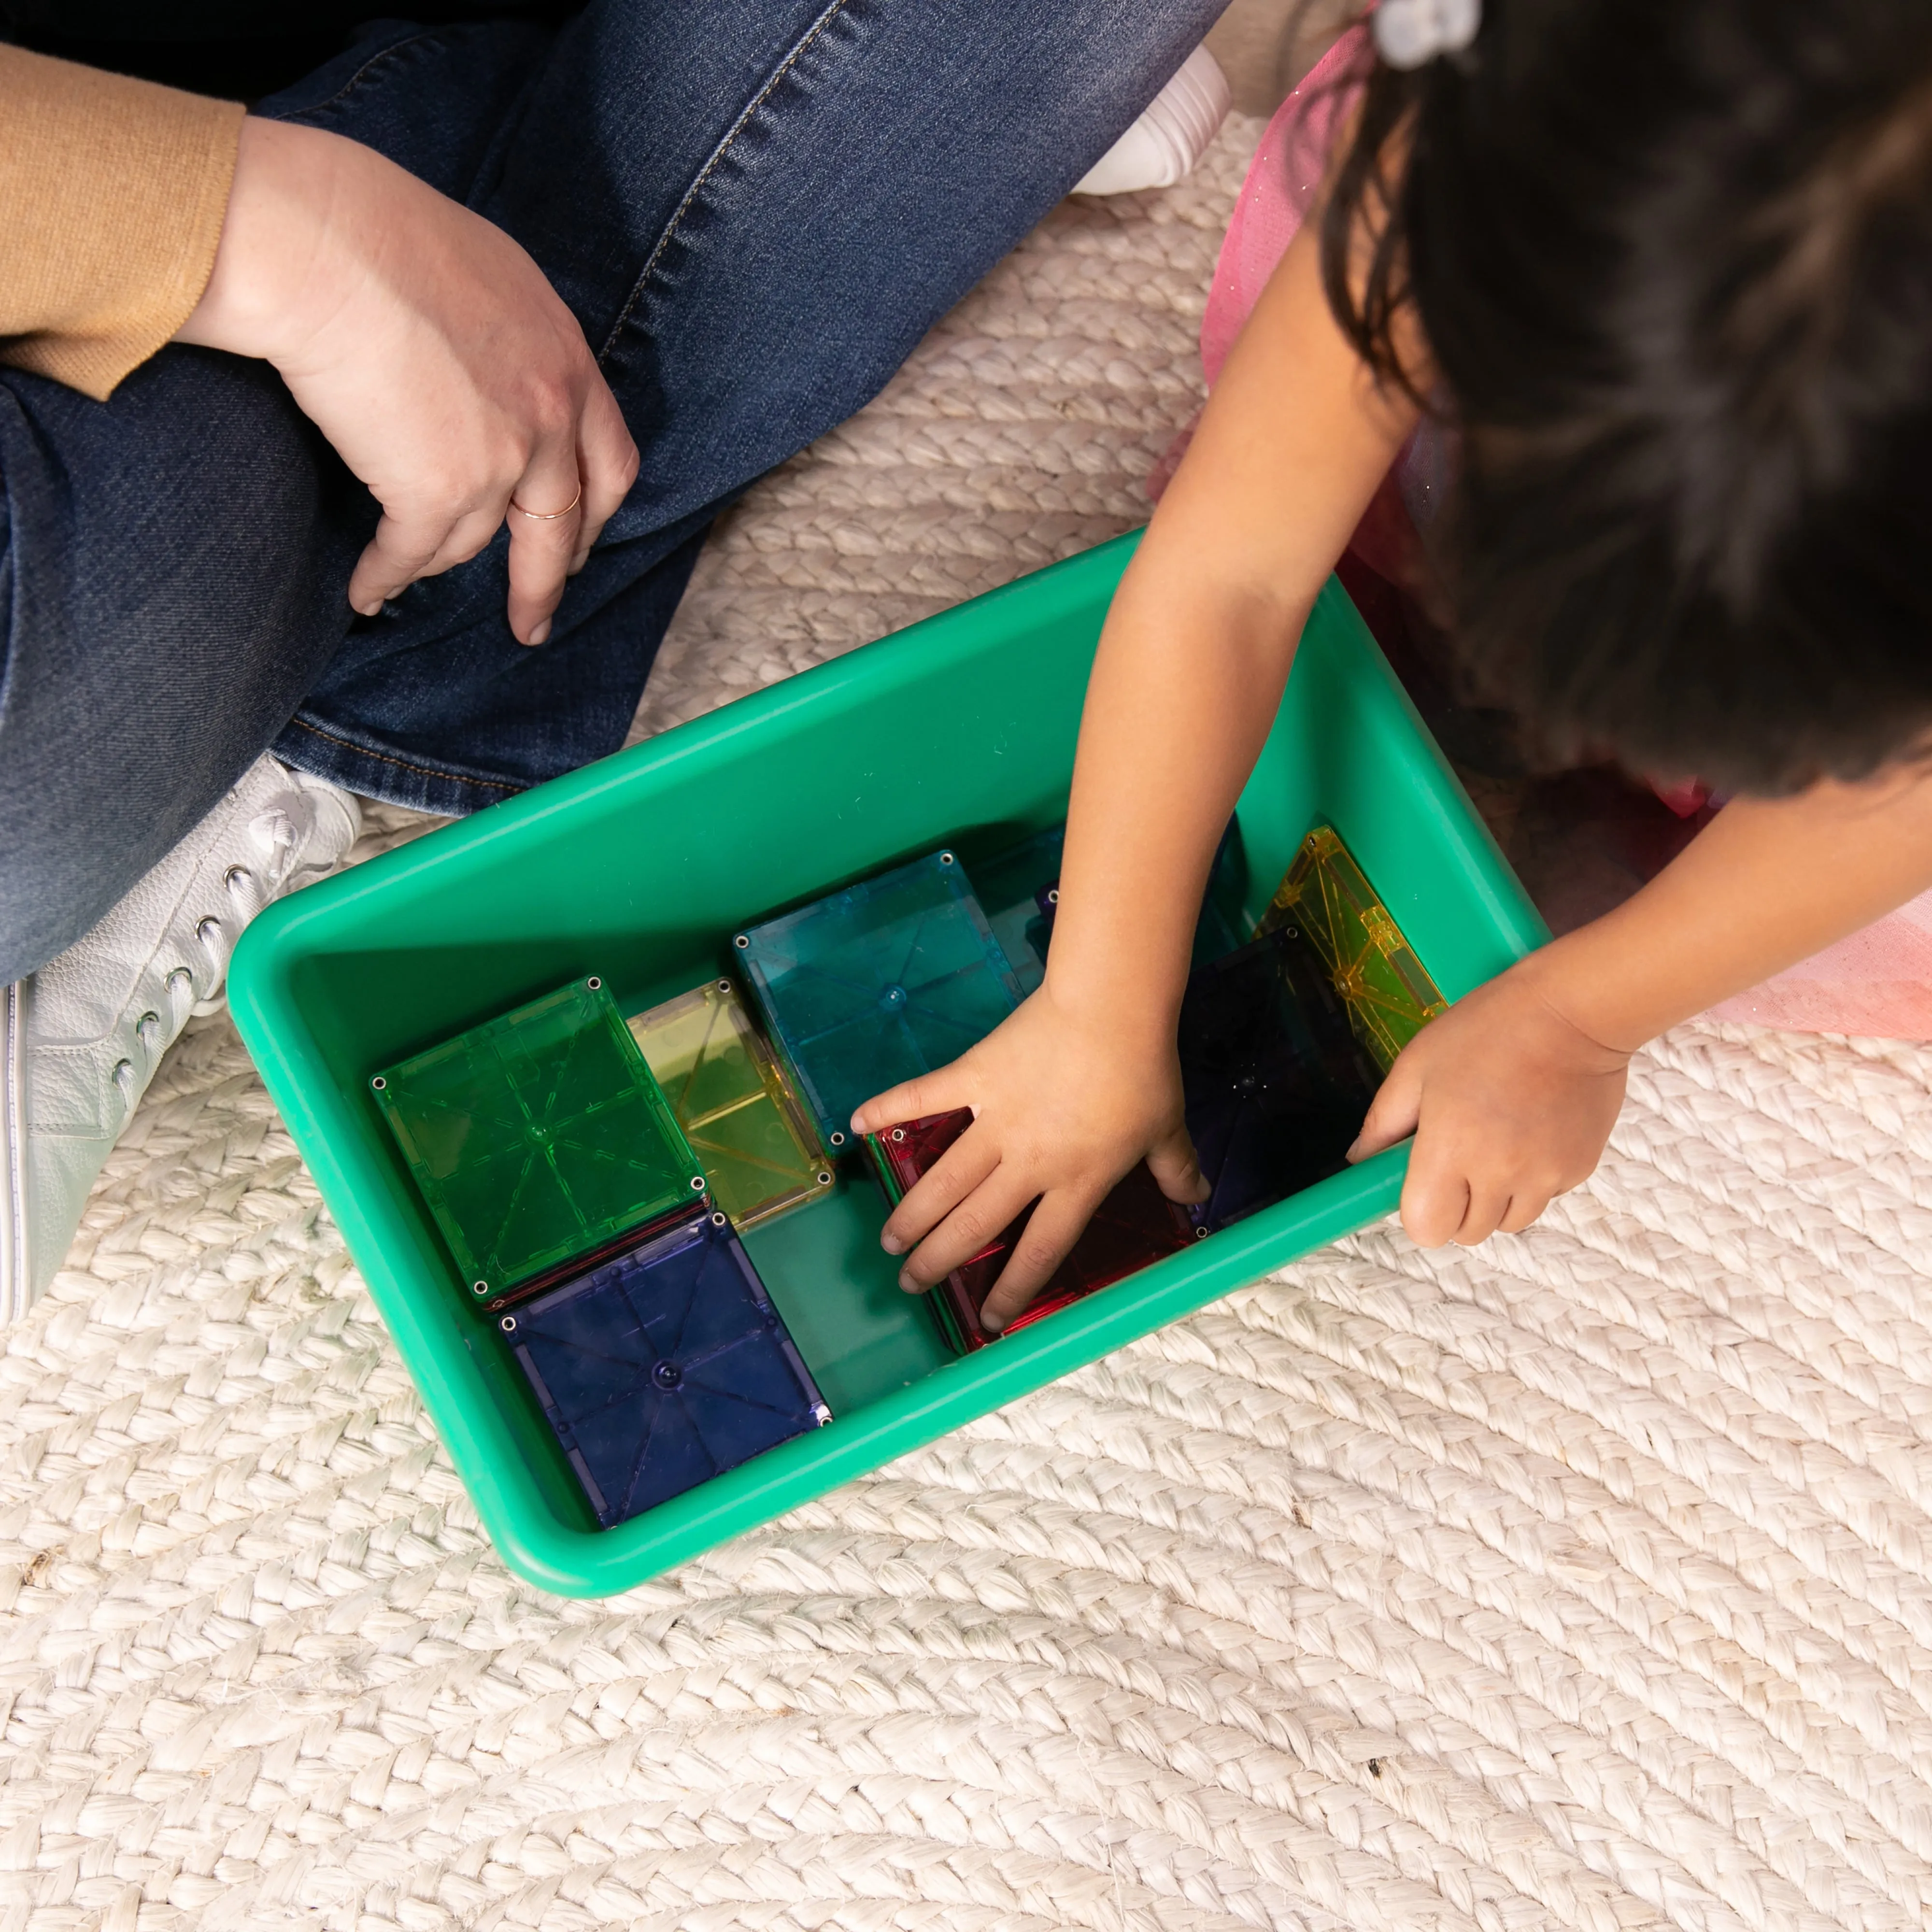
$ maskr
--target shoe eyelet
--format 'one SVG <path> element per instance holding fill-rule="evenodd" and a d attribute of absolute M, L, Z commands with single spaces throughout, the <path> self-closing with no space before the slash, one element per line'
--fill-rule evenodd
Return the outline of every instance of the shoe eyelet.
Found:
<path fill-rule="evenodd" d="M 178 966 L 170 970 L 164 981 L 165 989 L 172 994 L 187 993 L 192 997 L 194 991 L 194 979 L 191 971 L 184 966 Z"/>
<path fill-rule="evenodd" d="M 212 946 L 223 937 L 223 929 L 220 921 L 212 915 L 202 918 L 196 928 L 196 938 L 205 945 Z"/>
<path fill-rule="evenodd" d="M 143 1013 L 136 1024 L 134 1031 L 136 1037 L 144 1046 L 151 1046 L 154 1038 L 160 1030 L 160 1016 L 152 1010 Z"/>
<path fill-rule="evenodd" d="M 226 869 L 224 877 L 224 884 L 232 890 L 242 882 L 253 883 L 253 875 L 247 868 L 237 865 L 232 865 Z"/>

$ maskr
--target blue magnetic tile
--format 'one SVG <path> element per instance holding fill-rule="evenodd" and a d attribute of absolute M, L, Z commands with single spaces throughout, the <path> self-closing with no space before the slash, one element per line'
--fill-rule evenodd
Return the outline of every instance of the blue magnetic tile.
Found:
<path fill-rule="evenodd" d="M 622 1522 L 827 1420 L 830 1414 L 738 1240 L 722 1215 L 703 1209 L 651 1241 L 506 1316 L 502 1328 L 604 1527 Z"/>
<path fill-rule="evenodd" d="M 1281 930 L 1196 970 L 1190 979 L 1180 1017 L 1178 1042 L 1188 1129 L 1213 1194 L 1195 1215 L 1199 1225 L 1222 1227 L 1341 1170 L 1378 1082 L 1363 1054 L 1319 960 L 1300 937 Z"/>
<path fill-rule="evenodd" d="M 952 854 L 940 851 L 740 933 L 737 946 L 772 1036 L 789 1062 L 802 1096 L 830 1146 L 845 1145 L 852 1113 L 862 1102 L 901 1082 L 949 1063 L 988 1034 L 1020 1003 L 1022 989 Z"/>

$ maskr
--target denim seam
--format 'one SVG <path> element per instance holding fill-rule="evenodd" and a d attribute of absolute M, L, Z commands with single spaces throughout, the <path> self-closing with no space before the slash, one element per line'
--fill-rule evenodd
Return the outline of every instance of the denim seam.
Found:
<path fill-rule="evenodd" d="M 405 50 L 434 37 L 431 32 L 424 29 L 392 43 L 374 54 L 328 98 L 301 110 L 289 118 L 299 120 L 333 107 L 352 92 L 372 72 Z"/>
<path fill-rule="evenodd" d="M 799 60 L 824 32 L 836 15 L 844 11 L 850 0 L 831 0 L 745 107 L 704 164 L 668 221 L 596 357 L 600 367 L 613 351 L 621 332 L 628 324 L 662 255 L 678 230 L 681 220 L 746 127 Z"/>
<path fill-rule="evenodd" d="M 358 755 L 418 775 L 455 784 L 517 794 L 526 788 L 507 782 L 490 781 L 471 777 L 441 768 L 426 766 L 361 745 L 317 726 L 297 716 L 288 720 L 290 724 Z"/>

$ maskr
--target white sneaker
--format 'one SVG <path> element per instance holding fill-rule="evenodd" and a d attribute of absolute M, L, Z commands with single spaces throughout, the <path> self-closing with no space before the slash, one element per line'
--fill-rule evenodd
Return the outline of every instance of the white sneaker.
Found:
<path fill-rule="evenodd" d="M 265 754 L 199 825 L 77 943 L 28 978 L 0 989 L 0 1323 L 17 1320 L 44 1291 L 68 1252 L 90 1189 L 165 1052 L 192 1015 L 218 1010 L 235 941 L 249 921 L 271 901 L 334 868 L 358 835 L 360 814 L 352 796 L 333 784 L 287 768 Z"/>
<path fill-rule="evenodd" d="M 1102 196 L 1174 185 L 1186 177 L 1200 159 L 1230 111 L 1232 96 L 1226 76 L 1213 54 L 1203 46 L 1195 51 L 1136 121 L 1073 188 L 1076 194 Z"/>

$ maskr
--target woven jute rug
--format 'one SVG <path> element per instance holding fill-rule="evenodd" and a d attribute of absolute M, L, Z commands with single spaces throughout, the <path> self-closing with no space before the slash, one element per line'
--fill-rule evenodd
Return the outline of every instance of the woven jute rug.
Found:
<path fill-rule="evenodd" d="M 1919 1928 L 1932 1910 L 1932 1054 L 1918 1048 L 1694 1025 L 1646 1054 L 1601 1172 L 1526 1235 L 1426 1256 L 1385 1228 L 1340 1245 L 620 1600 L 573 1604 L 520 1584 L 490 1552 L 334 1229 L 226 1020 L 200 1023 L 170 1058 L 94 1196 L 69 1269 L 0 1355 L 0 1932 L 478 1927 L 1146 1932 Z M 1198 400 L 1190 336 L 1253 122 L 1245 122 L 1184 188 L 1132 202 L 1064 207 L 943 326 L 877 405 L 754 492 L 707 556 L 640 722 L 656 728 L 1139 521 L 1140 478 Z M 370 848 L 420 828 L 380 813 Z"/>

